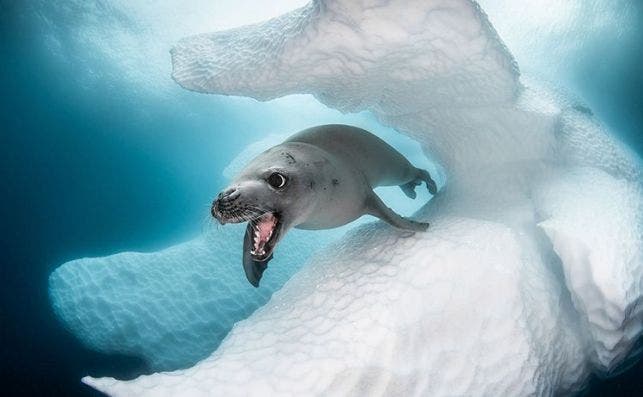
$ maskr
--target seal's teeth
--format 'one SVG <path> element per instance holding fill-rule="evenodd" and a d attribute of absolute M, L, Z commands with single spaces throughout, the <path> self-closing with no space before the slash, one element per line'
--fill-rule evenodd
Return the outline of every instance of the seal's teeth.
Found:
<path fill-rule="evenodd" d="M 250 252 L 254 255 L 258 249 L 259 245 L 259 237 L 258 232 L 255 232 L 254 239 L 253 237 L 254 249 Z"/>
<path fill-rule="evenodd" d="M 265 255 L 265 249 L 258 250 L 260 249 L 256 248 L 254 249 L 252 249 L 249 251 L 251 255 L 255 255 L 256 256 L 261 255 Z"/>

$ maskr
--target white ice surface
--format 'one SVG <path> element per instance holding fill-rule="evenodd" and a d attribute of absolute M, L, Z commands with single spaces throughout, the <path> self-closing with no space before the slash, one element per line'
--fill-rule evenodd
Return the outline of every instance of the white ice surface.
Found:
<path fill-rule="evenodd" d="M 616 141 L 583 108 L 520 78 L 512 58 L 476 4 L 465 0 L 400 1 L 321 0 L 265 23 L 183 39 L 173 51 L 174 77 L 184 87 L 202 92 L 249 96 L 264 100 L 294 93 L 310 93 L 329 106 L 344 111 L 370 110 L 382 122 L 412 137 L 443 164 L 449 177 L 446 189 L 417 214 L 433 224 L 428 232 L 409 236 L 380 223 L 362 226 L 299 271 L 266 305 L 236 326 L 213 354 L 190 369 L 144 376 L 129 382 L 87 377 L 82 381 L 112 395 L 309 395 L 347 394 L 368 395 L 547 395 L 577 391 L 591 371 L 609 372 L 626 358 L 641 332 L 642 221 L 641 161 Z"/>
<path fill-rule="evenodd" d="M 563 172 L 538 190 L 535 198 L 542 221 L 539 225 L 551 240 L 554 250 L 562 260 L 566 283 L 571 293 L 574 304 L 581 316 L 583 326 L 590 334 L 593 341 L 593 362 L 602 370 L 610 369 L 625 358 L 643 329 L 643 260 L 641 248 L 643 244 L 643 194 L 640 184 L 629 183 L 624 179 L 617 179 L 602 171 L 592 168 L 575 168 Z"/>
<path fill-rule="evenodd" d="M 268 303 L 247 320 L 237 324 L 215 353 L 191 369 L 143 377 L 131 382 L 85 378 L 86 383 L 115 396 L 144 395 L 250 395 L 255 396 L 278 395 L 542 395 L 569 390 L 587 371 L 581 335 L 563 286 L 549 268 L 552 258 L 543 257 L 531 239 L 533 231 L 511 229 L 498 223 L 441 215 L 433 218 L 433 232 L 409 237 L 382 224 L 365 225 L 357 229 L 326 257 L 315 260 L 291 279 Z"/>

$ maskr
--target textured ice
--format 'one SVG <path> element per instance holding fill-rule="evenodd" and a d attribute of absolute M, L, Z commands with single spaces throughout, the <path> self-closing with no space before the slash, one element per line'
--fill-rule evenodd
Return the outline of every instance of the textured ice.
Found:
<path fill-rule="evenodd" d="M 293 278 L 250 318 L 236 325 L 217 352 L 193 368 L 168 374 L 157 374 L 126 383 L 105 379 L 84 379 L 88 383 L 113 395 L 323 395 L 544 395 L 573 388 L 573 382 L 587 372 L 581 335 L 563 287 L 549 268 L 550 257 L 543 257 L 531 239 L 533 231 L 516 231 L 497 223 L 441 215 L 433 220 L 433 232 L 406 236 L 382 224 L 363 225 L 340 244 L 334 254 L 315 261 Z"/>
<path fill-rule="evenodd" d="M 641 249 L 643 245 L 643 192 L 640 184 L 629 183 L 624 179 L 616 179 L 602 171 L 591 168 L 573 168 L 551 179 L 543 188 L 538 190 L 535 198 L 542 221 L 539 225 L 546 233 L 562 261 L 567 286 L 571 293 L 574 304 L 581 316 L 581 322 L 594 341 L 593 359 L 600 369 L 609 369 L 624 359 L 643 329 L 643 259 Z"/>
<path fill-rule="evenodd" d="M 517 71 L 512 59 L 483 15 L 469 2 L 431 2 L 413 5 L 406 2 L 385 2 L 380 6 L 367 7 L 365 14 L 360 14 L 360 2 L 316 1 L 303 8 L 259 25 L 253 25 L 213 34 L 205 34 L 181 40 L 173 50 L 174 77 L 183 87 L 197 91 L 249 96 L 264 100 L 295 93 L 310 93 L 326 105 L 347 112 L 369 110 L 415 138 L 420 137 L 433 156 L 445 163 L 452 158 L 457 161 L 444 165 L 468 167 L 479 162 L 482 155 L 485 159 L 525 154 L 497 150 L 489 142 L 488 132 L 469 128 L 482 117 L 493 118 L 508 110 L 519 88 Z M 509 135 L 499 133 L 497 138 L 513 142 L 522 140 L 522 130 Z M 423 127 L 403 123 L 411 113 Z M 446 129 L 439 134 L 426 134 L 426 129 L 439 130 Z M 468 139 L 467 146 L 457 143 Z M 403 19 L 405 26 L 398 26 Z"/>
<path fill-rule="evenodd" d="M 642 330 L 643 215 L 640 160 L 615 140 L 583 106 L 519 76 L 517 66 L 476 3 L 464 0 L 400 1 L 321 0 L 265 23 L 182 39 L 173 51 L 174 77 L 184 87 L 201 92 L 248 96 L 264 100 L 294 93 L 309 93 L 328 106 L 347 112 L 370 110 L 382 123 L 414 138 L 445 167 L 448 177 L 447 188 L 416 215 L 433 224 L 429 232 L 407 235 L 378 222 L 360 227 L 295 274 L 267 304 L 236 325 L 213 354 L 189 369 L 140 377 L 129 382 L 85 377 L 84 382 L 112 395 L 413 395 L 549 395 L 577 391 L 593 370 L 606 375 L 626 360 Z"/>
<path fill-rule="evenodd" d="M 191 365 L 212 352 L 236 322 L 246 317 L 265 302 L 306 260 L 316 250 L 309 231 L 295 231 L 280 245 L 261 289 L 256 289 L 248 284 L 241 267 L 241 245 L 245 228 L 235 225 L 211 232 L 193 240 L 158 252 L 148 253 L 127 252 L 105 257 L 76 259 L 61 266 L 49 277 L 50 300 L 57 315 L 70 330 L 87 346 L 98 351 L 133 355 L 144 359 L 150 368 L 159 371 L 179 368 Z M 337 232 L 315 234 L 315 242 L 322 245 L 329 241 Z"/>

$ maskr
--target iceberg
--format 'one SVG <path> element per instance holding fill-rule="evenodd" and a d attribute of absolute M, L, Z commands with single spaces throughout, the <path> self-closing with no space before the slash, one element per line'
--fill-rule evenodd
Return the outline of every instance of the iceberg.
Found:
<path fill-rule="evenodd" d="M 159 306 L 168 321 L 180 321 L 188 291 L 179 291 L 176 300 L 162 295 L 194 281 L 189 311 L 222 313 L 208 323 L 220 335 L 231 329 L 222 342 L 190 341 L 198 321 L 188 321 L 179 343 L 204 343 L 216 351 L 189 368 L 146 375 L 130 381 L 85 377 L 84 383 L 113 396 L 156 395 L 548 395 L 579 392 L 592 372 L 607 376 L 635 360 L 643 323 L 643 184 L 641 159 L 619 142 L 580 102 L 519 72 L 517 63 L 477 3 L 467 0 L 389 1 L 315 0 L 306 6 L 262 23 L 182 39 L 172 51 L 173 77 L 182 87 L 200 92 L 268 100 L 292 94 L 311 94 L 322 103 L 343 112 L 370 111 L 380 122 L 418 141 L 424 151 L 444 168 L 448 180 L 443 191 L 415 214 L 433 225 L 427 233 L 407 234 L 377 222 L 358 226 L 314 256 L 296 252 L 306 241 L 281 249 L 293 255 L 271 286 L 272 298 L 217 277 L 215 300 L 204 306 L 213 287 L 201 282 L 211 274 L 220 274 L 223 258 L 210 267 L 193 264 L 201 251 L 212 250 L 202 258 L 225 255 L 227 247 L 195 242 L 155 254 L 146 271 L 158 295 L 132 296 L 132 305 Z M 93 312 L 87 321 L 100 322 L 109 330 L 112 316 L 104 303 L 116 296 L 94 296 L 90 281 L 127 271 L 122 259 L 96 272 L 85 259 L 62 266 L 50 279 L 53 303 L 62 317 L 69 306 Z M 157 320 L 138 315 L 119 330 L 121 338 Z M 152 264 L 166 262 L 176 277 L 194 277 L 176 284 Z M 145 355 L 152 356 L 168 342 L 160 340 Z M 129 278 L 134 283 L 142 269 L 133 265 Z M 76 301 L 77 289 L 85 283 L 89 286 Z M 115 284 L 120 300 L 128 289 Z M 308 257 L 308 263 L 300 268 L 294 264 Z M 240 310 L 241 302 L 254 302 Z"/>
<path fill-rule="evenodd" d="M 246 317 L 269 299 L 272 292 L 278 289 L 316 251 L 309 232 L 295 231 L 278 253 L 264 288 L 256 289 L 248 285 L 240 265 L 243 228 L 234 226 L 204 234 L 188 242 L 157 252 L 148 253 L 126 252 L 99 258 L 84 258 L 67 262 L 52 273 L 49 280 L 50 299 L 55 313 L 71 332 L 91 349 L 107 353 L 119 353 L 143 358 L 150 369 L 157 371 L 169 370 L 192 365 L 212 352 L 236 322 Z M 319 244 L 324 244 L 337 235 L 336 231 L 314 235 Z"/>

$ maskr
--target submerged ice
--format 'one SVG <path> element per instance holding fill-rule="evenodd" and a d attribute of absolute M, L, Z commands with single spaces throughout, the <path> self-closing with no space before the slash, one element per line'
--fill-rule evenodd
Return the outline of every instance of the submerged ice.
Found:
<path fill-rule="evenodd" d="M 445 169 L 449 179 L 444 191 L 415 215 L 433 224 L 429 231 L 410 236 L 380 223 L 361 225 L 319 255 L 307 256 L 307 237 L 285 239 L 282 253 L 290 255 L 277 267 L 270 291 L 279 289 L 263 307 L 269 296 L 244 285 L 234 259 L 228 261 L 231 237 L 209 242 L 197 240 L 155 254 L 123 254 L 105 259 L 69 261 L 50 278 L 52 300 L 57 312 L 73 331 L 105 351 L 118 351 L 130 340 L 141 345 L 127 348 L 164 368 L 203 357 L 238 320 L 218 349 L 189 369 L 149 375 L 131 381 L 85 378 L 85 382 L 112 395 L 303 394 L 541 395 L 578 391 L 592 371 L 608 374 L 628 359 L 643 327 L 643 197 L 640 159 L 621 144 L 581 105 L 519 73 L 515 60 L 477 4 L 468 0 L 390 1 L 317 0 L 304 7 L 264 23 L 182 39 L 173 50 L 174 79 L 185 88 L 201 92 L 246 96 L 266 100 L 296 93 L 311 93 L 322 103 L 345 112 L 371 111 L 381 122 L 417 140 Z M 131 282 L 148 285 L 152 294 L 131 295 Z M 184 344 L 197 354 L 162 350 Z M 165 327 L 178 330 L 155 339 L 156 331 Z M 234 276 L 228 274 L 227 263 L 235 264 Z M 309 263 L 296 272 L 305 257 Z"/>
<path fill-rule="evenodd" d="M 141 357 L 152 370 L 159 371 L 170 370 L 189 366 L 204 358 L 215 349 L 236 322 L 245 318 L 257 308 L 267 302 L 273 292 L 282 286 L 316 250 L 316 243 L 311 242 L 310 232 L 296 231 L 284 244 L 260 290 L 249 286 L 241 268 L 241 245 L 244 228 L 237 225 L 206 234 L 193 240 L 158 252 L 148 253 L 126 252 L 102 258 L 84 258 L 68 262 L 56 270 L 49 278 L 50 298 L 55 312 L 65 325 L 91 349 L 108 353 L 119 353 Z M 320 245 L 326 243 L 337 233 L 327 233 L 313 236 Z"/>

